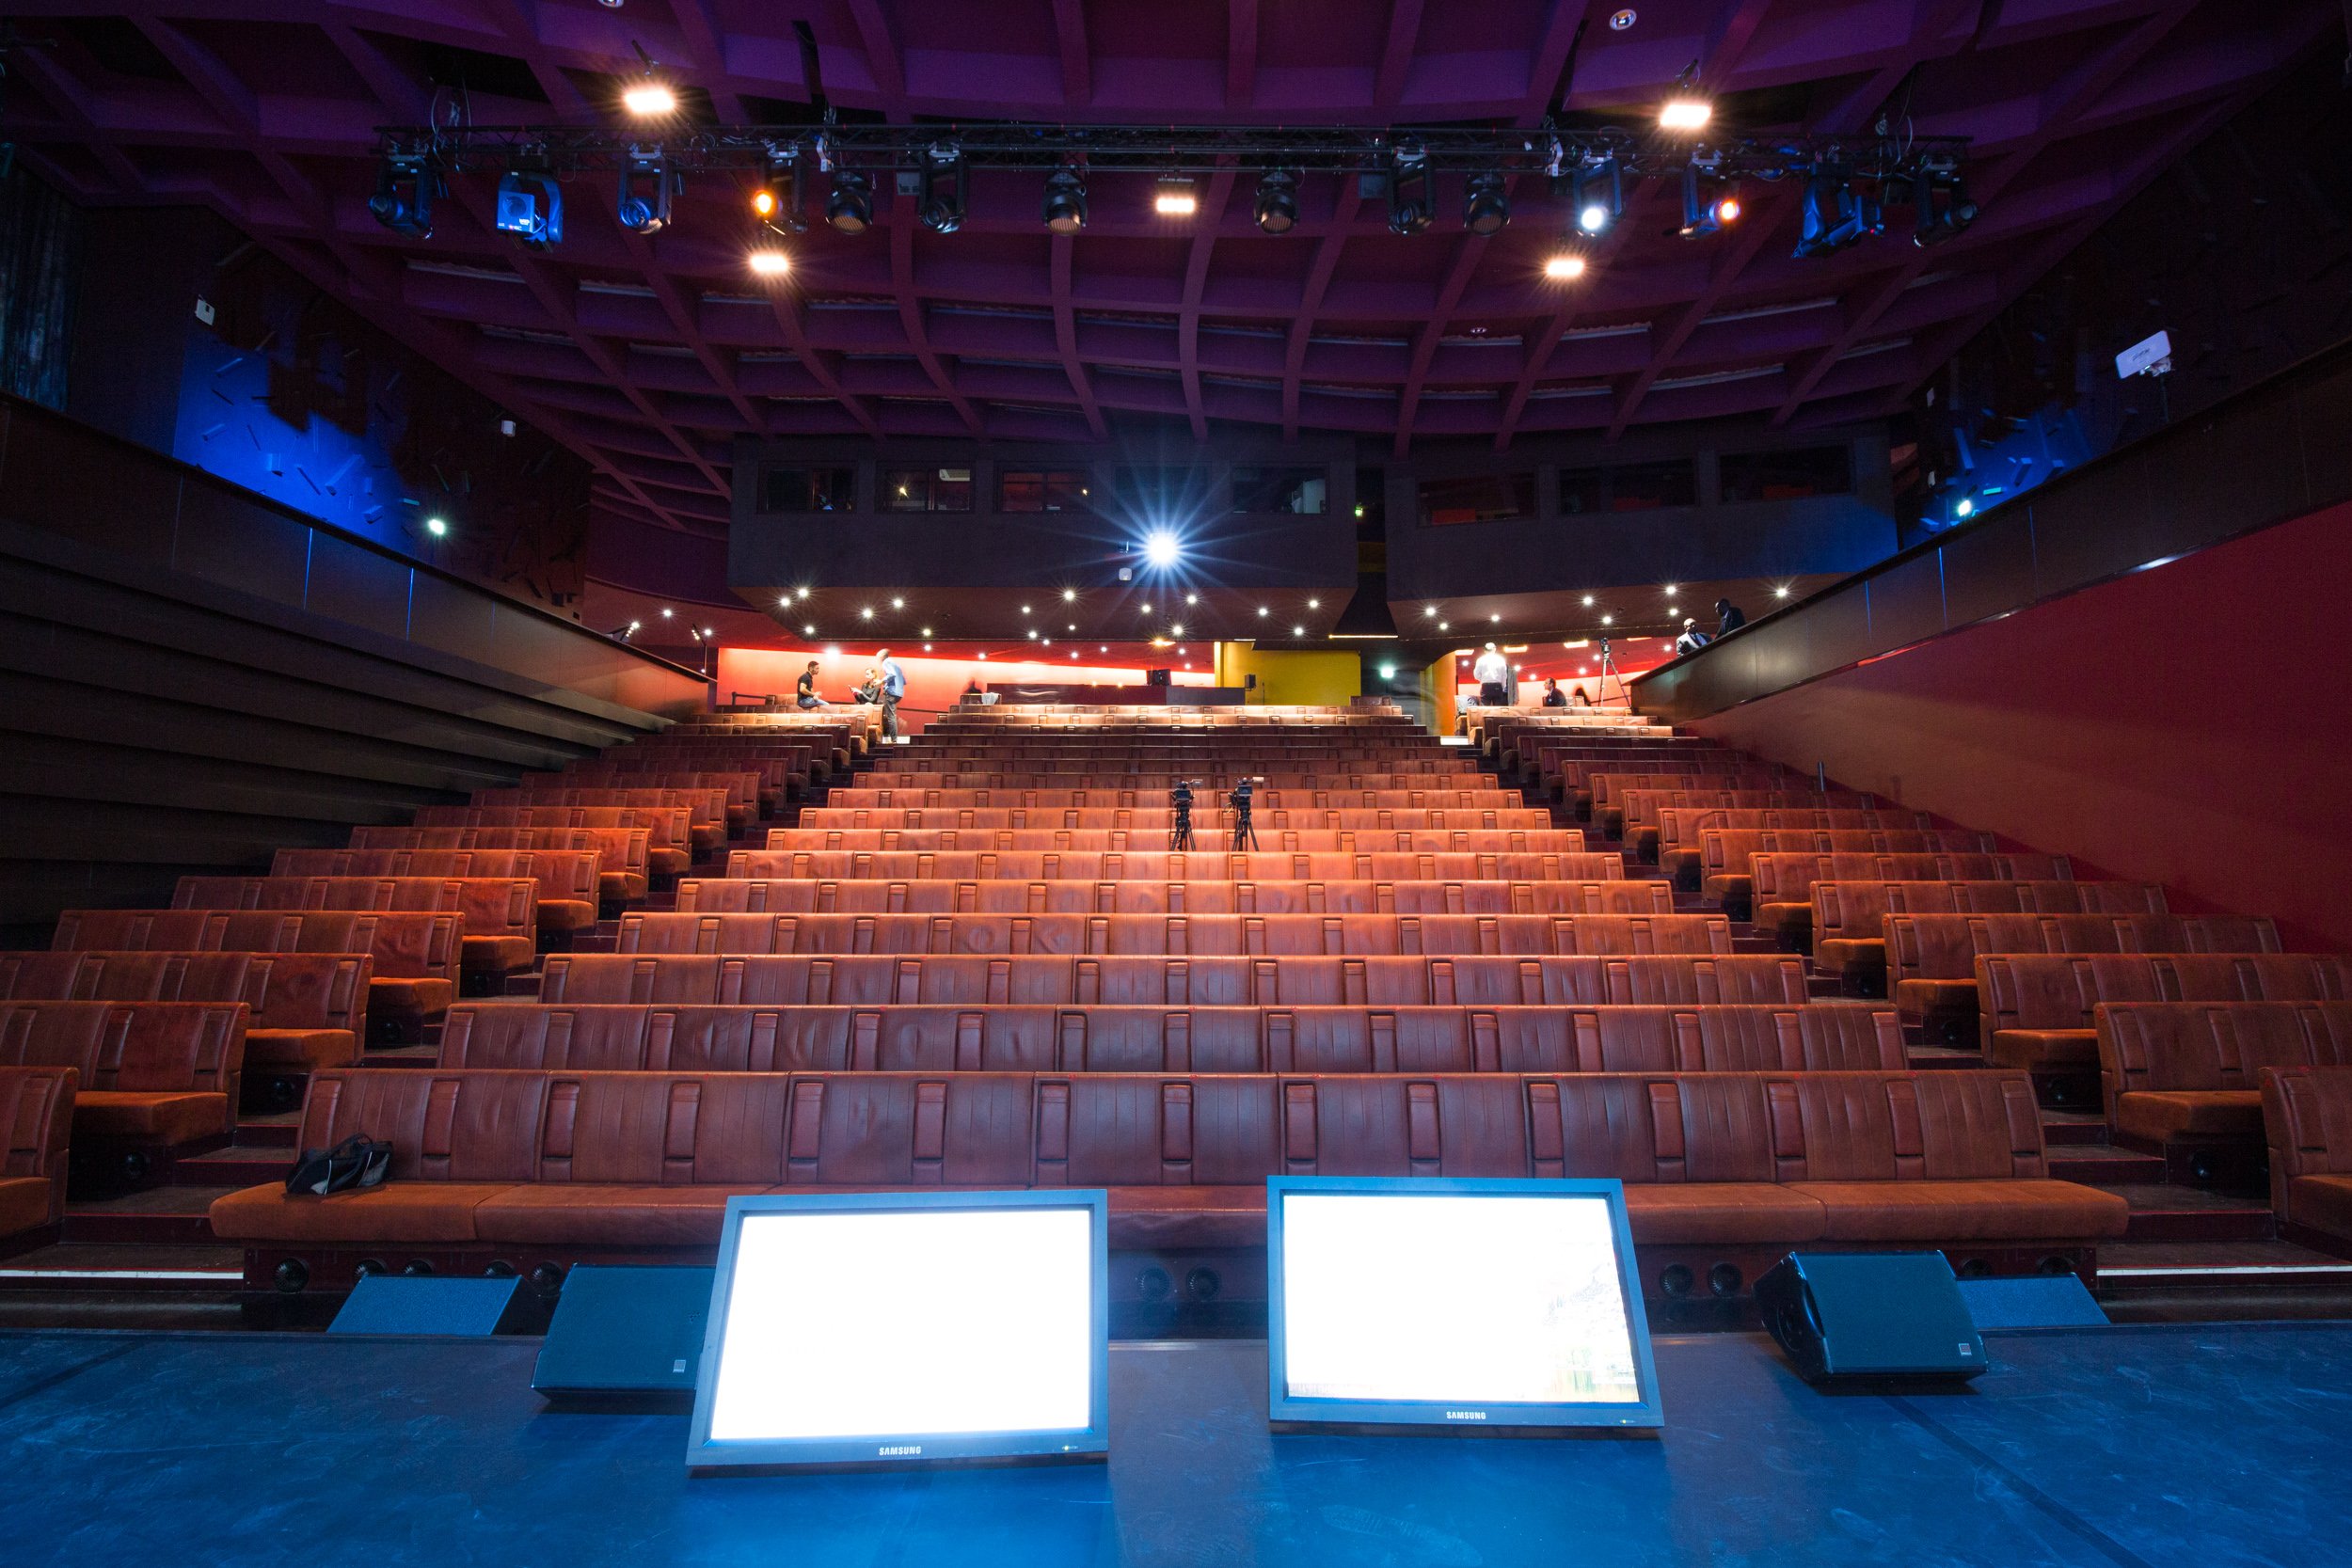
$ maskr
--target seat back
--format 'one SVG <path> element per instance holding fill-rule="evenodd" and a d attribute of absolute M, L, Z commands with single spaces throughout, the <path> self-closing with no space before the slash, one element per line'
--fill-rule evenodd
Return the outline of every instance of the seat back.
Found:
<path fill-rule="evenodd" d="M 248 1001 L 249 954 L 197 951 L 85 951 L 0 954 L 0 999 L 75 1001 Z"/>
<path fill-rule="evenodd" d="M 59 916 L 53 945 L 57 949 L 169 949 L 371 955 L 374 975 L 388 978 L 456 980 L 459 969 L 465 917 L 453 912 L 150 911 L 68 911 Z"/>
<path fill-rule="evenodd" d="M 175 907 L 185 910 L 298 910 L 457 912 L 465 918 L 465 936 L 536 939 L 538 885 L 533 879 L 499 877 L 384 877 L 241 878 L 183 877 L 176 891 Z"/>
<path fill-rule="evenodd" d="M 1666 914 L 1674 912 L 1672 889 L 1660 880 L 1325 880 L 1116 881 L 981 879 L 757 879 L 733 877 L 680 880 L 675 908 L 693 912 L 753 912 L 1212 914 L 1377 913 Z"/>
<path fill-rule="evenodd" d="M 2110 914 L 1888 914 L 1884 921 L 1890 979 L 1972 979 L 1978 954 L 2279 952 L 2276 926 L 2269 918 L 2229 915 Z"/>
<path fill-rule="evenodd" d="M 538 884 L 540 899 L 597 902 L 601 857 L 597 849 L 469 848 L 443 849 L 278 849 L 272 863 L 272 879 L 372 878 L 469 879 L 474 878 L 530 879 Z"/>
<path fill-rule="evenodd" d="M 2095 1010 L 2103 1077 L 2111 1108 L 2118 1094 L 2145 1091 L 2256 1090 L 2264 1067 L 2352 1067 L 2352 1002 L 2106 1002 Z"/>
<path fill-rule="evenodd" d="M 0 1066 L 74 1068 L 80 1092 L 223 1093 L 234 1103 L 242 1068 L 248 1010 L 243 1003 L 46 1001 L 0 1004 Z"/>
<path fill-rule="evenodd" d="M 2274 1213 L 2282 1226 L 2300 1224 L 2311 1218 L 2300 1199 L 2299 1178 L 2352 1175 L 2352 1068 L 2337 1067 L 2265 1068 L 2260 1077 Z M 2341 1231 L 2340 1219 L 2331 1228 Z M 2329 1214 L 2342 1213 L 2338 1206 Z"/>
<path fill-rule="evenodd" d="M 1817 880 L 1811 884 L 1814 938 L 1878 938 L 1887 913 L 2064 913 L 2069 912 L 2166 913 L 2166 897 L 2161 886 L 2135 882 L 2055 880 Z"/>
<path fill-rule="evenodd" d="M 1974 964 L 1986 1036 L 2001 1030 L 2090 1029 L 2094 1008 L 2106 1003 L 2343 1000 L 2352 997 L 2352 964 L 2338 957 L 2267 953 L 2228 954 L 2071 954 L 2058 955 L 1979 954 Z"/>
<path fill-rule="evenodd" d="M 70 1126 L 79 1073 L 73 1067 L 0 1067 L 0 1178 L 44 1180 L 51 1185 L 42 1225 L 57 1225 L 63 1218 L 67 1186 Z"/>

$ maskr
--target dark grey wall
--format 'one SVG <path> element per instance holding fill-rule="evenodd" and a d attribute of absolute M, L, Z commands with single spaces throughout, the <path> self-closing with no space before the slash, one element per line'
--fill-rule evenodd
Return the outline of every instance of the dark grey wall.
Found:
<path fill-rule="evenodd" d="M 79 905 L 166 903 L 182 873 L 262 867 L 278 846 L 340 844 L 353 823 L 401 822 L 414 808 L 562 763 L 644 732 L 704 701 L 701 680 L 538 610 L 351 540 L 203 474 L 16 400 L 0 401 L 0 942 L 43 943 L 56 911 Z"/>

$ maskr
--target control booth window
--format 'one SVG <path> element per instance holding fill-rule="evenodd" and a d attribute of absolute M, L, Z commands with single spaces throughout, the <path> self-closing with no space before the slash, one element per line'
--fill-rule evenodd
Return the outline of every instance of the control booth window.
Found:
<path fill-rule="evenodd" d="M 1531 471 L 1419 481 L 1417 487 L 1420 516 L 1423 525 L 1438 526 L 1531 517 L 1536 513 L 1534 474 Z"/>
<path fill-rule="evenodd" d="M 888 512 L 971 513 L 974 509 L 973 470 L 968 467 L 884 469 L 882 492 L 882 510 Z"/>
<path fill-rule="evenodd" d="M 1851 449 L 1845 445 L 1771 451 L 1725 453 L 1720 459 L 1722 499 L 1725 502 L 1775 501 L 1851 493 L 1852 486 Z"/>
<path fill-rule="evenodd" d="M 1236 467 L 1232 473 L 1233 510 L 1239 513 L 1324 515 L 1328 511 L 1328 473 L 1323 467 Z"/>
<path fill-rule="evenodd" d="M 1082 511 L 1090 508 L 1091 479 L 1086 471 L 1071 469 L 1001 469 L 998 482 L 998 510 L 1005 513 L 1051 513 Z"/>
<path fill-rule="evenodd" d="M 1582 515 L 1634 512 L 1695 505 L 1697 497 L 1694 464 L 1688 460 L 1672 461 L 1593 468 L 1563 469 L 1559 475 L 1561 514 Z"/>
<path fill-rule="evenodd" d="M 761 483 L 761 511 L 768 513 L 843 513 L 855 511 L 856 471 L 853 467 L 769 467 L 763 471 Z"/>

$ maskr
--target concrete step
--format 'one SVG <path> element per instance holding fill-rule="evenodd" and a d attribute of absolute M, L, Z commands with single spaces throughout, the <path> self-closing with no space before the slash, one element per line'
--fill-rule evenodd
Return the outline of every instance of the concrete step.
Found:
<path fill-rule="evenodd" d="M 214 1240 L 207 1212 L 213 1201 L 246 1183 L 212 1186 L 176 1185 L 156 1187 L 122 1196 L 93 1201 L 69 1200 L 60 1239 L 69 1243 L 200 1243 Z"/>
<path fill-rule="evenodd" d="M 2166 1167 L 2161 1158 L 2114 1147 L 2103 1141 L 2062 1143 L 2045 1147 L 2045 1163 L 2051 1177 L 2109 1188 L 2124 1185 L 2163 1186 Z"/>
<path fill-rule="evenodd" d="M 2256 1200 L 2182 1187 L 2140 1182 L 2100 1183 L 2125 1197 L 2132 1207 L 2126 1240 L 2136 1242 L 2245 1242 L 2275 1239 L 2275 1224 L 2268 1207 Z"/>

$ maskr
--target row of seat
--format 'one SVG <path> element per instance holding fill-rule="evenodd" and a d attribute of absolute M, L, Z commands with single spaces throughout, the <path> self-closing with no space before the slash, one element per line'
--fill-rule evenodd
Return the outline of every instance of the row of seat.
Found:
<path fill-rule="evenodd" d="M 1108 807 L 949 807 L 946 808 L 826 806 L 804 807 L 798 817 L 801 829 L 893 829 L 1135 830 L 1166 833 L 1175 826 L 1176 809 L 1159 804 L 1129 808 Z M 1270 808 L 1253 811 L 1253 821 L 1262 832 L 1293 830 L 1344 830 L 1549 829 L 1549 812 L 1525 807 L 1489 806 L 1451 808 Z M 1190 814 L 1195 829 L 1205 832 L 1221 824 L 1230 829 L 1237 816 L 1221 804 L 1202 801 Z"/>
<path fill-rule="evenodd" d="M 1523 955 L 1728 953 L 1732 947 L 1729 923 L 1720 915 L 1110 914 L 776 914 L 645 911 L 623 915 L 617 939 L 620 952 L 746 953 L 1271 955 Z"/>
<path fill-rule="evenodd" d="M 1220 851 L 1213 848 L 1189 851 L 994 850 L 897 851 L 803 849 L 734 850 L 726 863 L 727 877 L 751 879 L 1014 880 L 1036 881 L 1347 880 L 1581 880 L 1623 879 L 1626 867 L 1622 855 L 1575 850 L 1403 853 L 1391 851 L 1283 853 L 1276 851 Z"/>
<path fill-rule="evenodd" d="M 440 1067 L 584 1070 L 785 1071 L 824 1070 L 1295 1073 L 1506 1073 L 1899 1070 L 1908 1065 L 1894 1012 L 1867 1003 L 1708 1006 L 1184 1006 L 540 1005 L 501 1001 L 453 1006 L 439 1045 Z"/>
<path fill-rule="evenodd" d="M 2329 1002 L 2352 1000 L 2352 962 L 2340 957 L 2247 952 L 2226 953 L 2032 955 L 1979 953 L 1973 961 L 1974 976 L 1980 1000 L 1979 1047 L 1988 1060 L 2041 1074 L 2086 1074 L 2098 1067 L 2095 1015 L 2101 1005 L 2123 1003 L 2201 1003 Z"/>
<path fill-rule="evenodd" d="M 2138 913 L 2004 913 L 1925 914 L 1890 913 L 1883 919 L 1891 993 L 1906 1020 L 1919 1023 L 1938 1038 L 1973 1038 L 1980 1018 L 1975 961 L 1979 955 L 2275 953 L 2282 951 L 2275 923 L 2267 917 Z"/>
<path fill-rule="evenodd" d="M 1103 808 L 1130 809 L 1168 806 L 1168 790 L 1143 788 L 1131 782 L 1093 787 L 1021 787 L 988 789 L 901 786 L 895 781 L 885 785 L 843 786 L 827 793 L 825 808 L 916 809 L 1015 808 L 1029 810 Z M 1474 809 L 1524 807 L 1518 792 L 1469 785 L 1439 787 L 1398 786 L 1347 790 L 1323 784 L 1290 786 L 1252 786 L 1254 811 L 1313 809 Z M 1196 815 L 1207 815 L 1223 800 L 1197 790 Z"/>
<path fill-rule="evenodd" d="M 79 1077 L 72 1067 L 0 1066 L 0 1258 L 47 1243 L 62 1222 L 67 1192 L 71 1124 Z"/>
<path fill-rule="evenodd" d="M 959 879 L 759 878 L 731 875 L 723 879 L 688 879 L 678 883 L 675 909 L 699 912 L 1000 912 L 1134 914 L 1231 913 L 1672 914 L 1676 906 L 1671 887 L 1656 879 L 1243 879 L 1201 880 Z"/>
<path fill-rule="evenodd" d="M 538 884 L 534 919 L 535 932 L 571 934 L 595 927 L 604 893 L 602 850 L 347 848 L 279 848 L 274 855 L 269 874 L 272 880 L 425 879 L 451 880 L 480 879 L 530 879 Z"/>
<path fill-rule="evenodd" d="M 567 851 L 596 856 L 598 874 L 596 900 L 600 907 L 644 902 L 654 877 L 651 832 L 641 828 L 583 828 L 403 827 L 360 825 L 350 830 L 349 852 Z M 336 851 L 280 850 L 272 866 L 272 875 L 314 874 L 290 871 L 286 868 L 317 863 L 287 858 Z M 679 865 L 668 870 L 671 878 L 687 867 Z M 543 907 L 542 927 L 549 922 Z"/>
<path fill-rule="evenodd" d="M 462 973 L 489 983 L 532 967 L 538 948 L 537 914 L 539 885 L 534 879 L 509 878 L 360 877 L 261 878 L 183 877 L 176 888 L 174 909 L 205 912 L 289 911 L 454 912 L 464 921 L 459 948 Z"/>
<path fill-rule="evenodd" d="M 78 1077 L 72 1115 L 74 1141 L 150 1149 L 186 1148 L 225 1140 L 237 1103 L 249 1012 L 243 1003 L 20 1001 L 0 1003 L 0 1067 L 72 1069 Z"/>
<path fill-rule="evenodd" d="M 688 808 L 558 806 L 486 808 L 464 806 L 426 806 L 416 811 L 411 828 L 355 828 L 351 841 L 354 847 L 409 847 L 405 842 L 384 842 L 369 835 L 426 831 L 526 831 L 560 829 L 644 832 L 647 834 L 646 866 L 652 876 L 670 879 L 690 869 L 695 848 Z"/>
<path fill-rule="evenodd" d="M 1134 801 L 1119 800 L 1111 803 L 1149 803 L 1148 796 L 1164 796 L 1181 781 L 1200 790 L 1228 791 L 1247 776 L 1258 791 L 1298 789 L 1350 791 L 1489 789 L 1493 779 L 1472 768 L 1380 773 L 1340 773 L 1318 768 L 1252 772 L 1227 764 L 1213 772 L 1157 772 L 1110 765 L 1101 774 L 1038 774 L 1029 770 L 961 772 L 930 770 L 932 758 L 927 752 L 904 769 L 881 766 L 864 776 L 871 783 L 833 791 L 833 800 L 850 788 L 909 791 L 1068 791 L 1110 790 L 1139 797 Z"/>
<path fill-rule="evenodd" d="M 884 955 L 637 953 L 548 955 L 543 967 L 537 999 L 550 1005 L 613 1003 L 813 1005 L 1487 1006 L 1804 1004 L 1811 999 L 1803 962 L 1795 958 L 1764 954 L 1532 957 L 1269 957 Z"/>
<path fill-rule="evenodd" d="M 1343 1076 L 965 1073 L 667 1073 L 344 1069 L 314 1079 L 299 1138 L 312 1148 L 361 1133 L 391 1144 L 390 1180 L 371 1191 L 300 1198 L 275 1182 L 222 1196 L 210 1209 L 215 1234 L 246 1244 L 247 1287 L 266 1291 L 348 1281 L 362 1261 L 532 1268 L 589 1259 L 707 1259 L 729 1196 L 760 1191 L 919 1187 L 1105 1187 L 1123 1296 L 1147 1278 L 1140 1264 L 1176 1253 L 1248 1281 L 1263 1265 L 1264 1179 L 1279 1174 L 1613 1178 L 1625 1181 L 1635 1247 L 1652 1270 L 1684 1259 L 1755 1271 L 1791 1245 L 1933 1246 L 1998 1262 L 2090 1267 L 2098 1242 L 2124 1231 L 2124 1199 L 2049 1177 L 2029 1083 L 2008 1072 Z"/>
<path fill-rule="evenodd" d="M 244 1003 L 249 1010 L 243 1053 L 248 1065 L 294 1073 L 355 1062 L 367 1034 L 367 1011 L 374 959 L 368 952 L 49 951 L 0 952 L 0 1001 Z"/>
<path fill-rule="evenodd" d="M 1168 830 L 1083 829 L 870 829 L 791 827 L 770 829 L 765 844 L 768 849 L 933 852 L 961 850 L 1118 852 L 1168 851 Z M 1587 846 L 1581 830 L 1550 828 L 1475 829 L 1278 829 L 1262 824 L 1257 827 L 1258 852 L 1288 854 L 1370 853 L 1583 853 Z M 1196 823 L 1197 851 L 1219 851 L 1219 836 L 1212 824 Z"/>
<path fill-rule="evenodd" d="M 2339 1001 L 2102 1003 L 2096 1010 L 2096 1041 L 2111 1130 L 2123 1142 L 2161 1149 L 2179 1144 L 2257 1146 L 2263 1133 L 2260 1079 L 2265 1069 L 2352 1066 L 2352 1003 Z"/>

